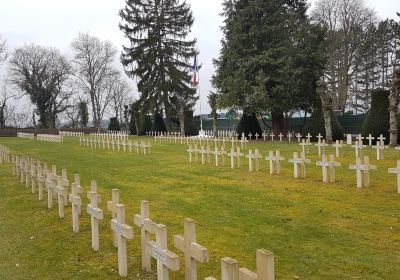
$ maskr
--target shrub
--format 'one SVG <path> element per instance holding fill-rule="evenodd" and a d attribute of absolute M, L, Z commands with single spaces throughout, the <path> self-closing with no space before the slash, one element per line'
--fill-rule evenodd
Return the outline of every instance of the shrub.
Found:
<path fill-rule="evenodd" d="M 151 119 L 149 115 L 145 115 L 141 117 L 140 128 L 139 136 L 140 135 L 146 135 L 146 131 L 147 132 L 152 130 L 152 123 Z"/>
<path fill-rule="evenodd" d="M 261 136 L 262 132 L 255 113 L 249 115 L 244 113 L 239 123 L 237 128 L 237 132 L 240 138 L 243 132 L 247 137 L 250 132 L 252 135 L 254 139 L 257 132 Z"/>
<path fill-rule="evenodd" d="M 110 130 L 113 131 L 119 131 L 121 130 L 118 118 L 114 117 L 112 117 L 111 119 L 110 117 L 110 122 L 108 128 L 109 132 Z"/>
<path fill-rule="evenodd" d="M 185 114 L 184 127 L 185 125 L 185 135 L 188 136 L 195 136 L 199 134 L 199 129 L 195 123 L 193 116 L 193 111 L 186 111 Z"/>
<path fill-rule="evenodd" d="M 371 97 L 371 108 L 368 114 L 362 127 L 361 133 L 363 136 L 367 136 L 370 134 L 376 138 L 381 134 L 386 138 L 386 142 L 390 141 L 389 140 L 389 118 L 390 118 L 388 109 L 389 107 L 389 99 L 388 101 L 389 90 L 377 89 L 372 92 Z"/>
<path fill-rule="evenodd" d="M 165 123 L 161 114 L 156 114 L 154 120 L 154 122 L 151 129 L 152 131 L 161 132 L 165 132 L 167 131 Z"/>

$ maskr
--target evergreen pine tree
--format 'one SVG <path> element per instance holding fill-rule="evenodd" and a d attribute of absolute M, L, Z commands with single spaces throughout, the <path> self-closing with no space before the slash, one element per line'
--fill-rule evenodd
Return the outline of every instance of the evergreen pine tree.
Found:
<path fill-rule="evenodd" d="M 130 41 L 129 46 L 124 46 L 121 56 L 121 61 L 125 68 L 127 75 L 138 80 L 137 86 L 143 102 L 147 104 L 147 109 L 155 116 L 161 113 L 163 107 L 169 106 L 168 100 L 170 95 L 177 89 L 181 92 L 190 92 L 190 79 L 191 63 L 190 58 L 194 56 L 196 40 L 188 40 L 187 37 L 194 22 L 190 6 L 183 0 L 156 0 L 152 1 L 140 0 L 127 0 L 126 5 L 119 13 L 122 19 L 119 27 Z"/>
<path fill-rule="evenodd" d="M 263 1 L 249 0 L 224 0 L 224 8 L 225 24 L 223 28 L 224 36 L 220 58 L 214 61 L 217 69 L 212 84 L 218 89 L 220 108 L 241 108 L 246 115 L 250 116 L 264 112 L 271 112 L 274 131 L 284 131 L 284 113 L 294 110 L 305 110 L 309 111 L 316 99 L 315 89 L 317 81 L 321 75 L 326 58 L 324 51 L 324 32 L 320 27 L 311 24 L 306 14 L 307 4 L 305 0 L 292 1 L 288 0 L 267 0 Z"/>

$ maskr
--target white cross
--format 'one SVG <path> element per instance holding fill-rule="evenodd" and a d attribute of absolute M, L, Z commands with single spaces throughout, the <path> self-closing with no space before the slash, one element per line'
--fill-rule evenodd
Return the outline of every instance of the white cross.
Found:
<path fill-rule="evenodd" d="M 336 155 L 336 157 L 340 157 L 340 148 L 344 147 L 343 146 L 342 142 L 340 141 L 339 143 L 339 140 L 336 140 L 335 144 L 333 144 L 333 147 L 335 147 Z"/>
<path fill-rule="evenodd" d="M 145 200 L 141 201 L 140 214 L 135 214 L 134 219 L 134 224 L 141 229 L 141 243 L 142 265 L 142 269 L 147 272 L 151 272 L 151 257 L 148 248 L 147 244 L 150 239 L 151 234 L 155 234 L 156 227 L 154 222 L 150 220 L 149 213 L 149 202 Z"/>
<path fill-rule="evenodd" d="M 374 169 L 378 169 L 374 165 L 370 165 L 368 156 L 364 156 L 364 163 L 362 163 L 361 158 L 357 157 L 355 165 L 350 165 L 349 168 L 350 169 L 356 170 L 357 184 L 357 188 L 368 187 L 369 187 L 370 183 L 369 176 L 369 171 Z"/>
<path fill-rule="evenodd" d="M 229 158 L 230 156 L 231 169 L 234 169 L 235 164 L 234 159 L 237 155 L 237 153 L 235 151 L 234 147 L 231 147 L 230 153 L 228 153 Z"/>
<path fill-rule="evenodd" d="M 201 151 L 200 149 L 201 157 L 201 162 L 204 166 L 205 162 L 205 156 L 207 153 L 207 152 L 204 147 L 205 146 L 201 146 Z"/>
<path fill-rule="evenodd" d="M 288 132 L 287 136 L 288 138 L 288 142 L 291 142 L 291 139 L 293 135 L 291 134 L 293 133 Z"/>
<path fill-rule="evenodd" d="M 309 132 L 306 137 L 308 142 L 310 142 L 310 140 L 312 137 Z"/>
<path fill-rule="evenodd" d="M 351 146 L 355 149 L 356 158 L 360 157 L 361 155 L 362 157 L 362 148 L 364 147 L 361 142 L 356 141 L 354 145 Z"/>
<path fill-rule="evenodd" d="M 367 138 L 369 142 L 369 146 L 372 146 L 372 140 L 376 139 L 373 137 L 372 136 L 370 133 L 369 136 Z"/>
<path fill-rule="evenodd" d="M 321 139 L 324 137 L 319 133 L 316 138 L 318 138 L 318 142 L 321 142 Z"/>
<path fill-rule="evenodd" d="M 87 213 L 91 216 L 91 220 L 92 242 L 92 248 L 95 252 L 99 250 L 99 220 L 103 220 L 103 210 L 101 210 L 98 206 L 99 195 L 95 192 L 91 191 L 90 193 L 89 191 L 90 200 L 90 204 L 87 205 Z"/>
<path fill-rule="evenodd" d="M 256 260 L 257 273 L 253 272 L 246 268 L 240 268 L 238 261 L 229 257 L 222 258 L 221 263 L 221 279 L 226 280 L 236 279 L 243 280 L 275 280 L 274 265 L 274 257 L 273 253 L 267 250 L 263 249 L 257 249 Z M 213 277 L 208 277 L 204 280 L 217 280 Z"/>
<path fill-rule="evenodd" d="M 293 154 L 293 159 L 289 159 L 288 162 L 293 163 L 294 167 L 293 171 L 294 173 L 294 178 L 298 178 L 299 177 L 298 170 L 298 164 L 302 163 L 302 159 L 298 158 L 298 154 L 299 153 L 295 152 Z"/>
<path fill-rule="evenodd" d="M 275 134 L 274 136 L 273 132 L 270 133 L 271 141 L 274 142 L 274 140 Z"/>
<path fill-rule="evenodd" d="M 317 162 L 316 163 L 317 166 L 321 166 L 322 168 L 323 183 L 328 183 L 328 181 L 332 183 L 336 181 L 335 174 L 335 170 L 334 168 L 339 166 L 342 165 L 338 162 L 335 162 L 334 159 L 334 154 L 330 155 L 329 160 L 328 162 L 327 157 L 324 153 L 322 156 L 322 160 Z M 328 172 L 328 167 L 329 169 L 329 175 Z"/>
<path fill-rule="evenodd" d="M 273 151 L 269 151 L 269 155 L 265 157 L 265 160 L 269 160 L 270 174 L 271 175 L 275 174 L 274 173 L 274 163 L 275 161 L 276 169 L 276 174 L 279 175 L 280 173 L 280 161 L 285 160 L 285 158 L 280 156 L 280 151 L 278 150 L 276 150 L 276 154 L 275 156 Z"/>
<path fill-rule="evenodd" d="M 65 189 L 63 185 L 62 180 L 63 180 L 61 176 L 57 176 L 57 183 L 55 187 L 54 188 L 55 193 L 57 193 L 59 210 L 59 216 L 60 218 L 64 218 L 64 206 L 65 208 L 64 201 Z"/>
<path fill-rule="evenodd" d="M 378 162 L 379 160 L 383 160 L 384 158 L 384 151 L 385 147 L 383 143 L 384 142 L 377 141 L 375 146 L 374 149 L 376 149 L 377 154 L 377 158 Z"/>
<path fill-rule="evenodd" d="M 118 241 L 118 264 L 119 274 L 122 278 L 127 276 L 127 254 L 126 241 L 129 239 L 133 239 L 134 236 L 132 227 L 126 224 L 125 223 L 125 206 L 121 204 L 115 205 L 117 213 L 117 218 L 111 220 L 111 229 L 116 233 Z"/>
<path fill-rule="evenodd" d="M 301 137 L 303 136 L 299 133 L 296 134 L 296 136 L 299 144 L 301 141 Z"/>
<path fill-rule="evenodd" d="M 157 260 L 157 280 L 168 280 L 168 271 L 169 269 L 173 271 L 178 271 L 180 267 L 179 261 L 179 257 L 171 251 L 167 249 L 167 229 L 165 225 L 161 224 L 156 224 L 155 229 L 156 241 L 148 241 L 147 246 L 151 256 Z"/>
<path fill-rule="evenodd" d="M 283 134 L 281 132 L 278 136 L 280 140 L 280 142 L 282 142 Z"/>
<path fill-rule="evenodd" d="M 380 134 L 380 137 L 376 138 L 381 142 L 385 142 L 383 141 L 386 140 L 386 139 L 387 138 L 382 136 L 384 135 Z"/>
<path fill-rule="evenodd" d="M 75 182 L 71 184 L 71 189 L 72 193 L 70 194 L 69 195 L 69 202 L 71 202 L 72 206 L 72 217 L 73 223 L 72 221 L 73 227 L 73 232 L 77 233 L 78 231 L 79 233 L 79 218 L 82 201 L 80 195 L 83 191 L 81 186 L 80 185 L 80 179 L 78 174 L 76 174 L 75 177 Z"/>
<path fill-rule="evenodd" d="M 174 235 L 174 246 L 179 250 L 184 253 L 185 265 L 185 280 L 197 280 L 197 262 L 203 263 L 208 262 L 209 258 L 208 250 L 204 247 L 197 243 L 196 239 L 196 235 L 195 224 L 194 220 L 186 218 L 184 221 L 184 235 Z"/>
<path fill-rule="evenodd" d="M 397 174 L 397 193 L 399 193 L 400 195 L 400 160 L 398 160 L 397 163 L 397 167 L 395 168 L 390 168 L 388 169 L 388 173 Z"/>
<path fill-rule="evenodd" d="M 258 149 L 255 149 L 255 153 L 253 154 L 252 150 L 250 149 L 248 153 L 249 154 L 245 157 L 249 159 L 249 170 L 250 172 L 253 171 L 253 159 L 255 159 L 256 165 L 256 169 L 258 172 L 259 168 L 259 159 L 261 158 L 261 154 L 260 156 Z"/>
<path fill-rule="evenodd" d="M 119 190 L 117 189 L 112 189 L 112 200 L 107 202 L 107 208 L 110 212 L 111 210 L 112 218 L 112 219 L 116 219 L 117 217 L 117 209 L 116 205 L 119 204 Z M 116 232 L 113 232 L 113 243 L 114 247 L 117 247 L 118 245 L 118 237 Z"/>
<path fill-rule="evenodd" d="M 193 153 L 192 147 L 190 144 L 189 147 L 187 151 L 189 154 L 189 162 L 192 163 L 192 151 Z"/>

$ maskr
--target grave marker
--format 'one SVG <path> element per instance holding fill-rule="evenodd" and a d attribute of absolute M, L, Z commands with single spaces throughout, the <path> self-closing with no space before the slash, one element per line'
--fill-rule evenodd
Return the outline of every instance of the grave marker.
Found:
<path fill-rule="evenodd" d="M 82 188 L 80 185 L 80 179 L 78 174 L 75 174 L 75 182 L 71 184 L 71 194 L 69 194 L 69 202 L 71 202 L 72 206 L 72 222 L 73 232 L 77 233 L 78 231 L 79 233 L 79 217 L 81 209 L 82 201 L 80 195 L 81 192 L 82 194 Z"/>
<path fill-rule="evenodd" d="M 178 271 L 180 267 L 179 261 L 179 257 L 174 253 L 167 249 L 167 229 L 165 225 L 161 224 L 156 224 L 155 229 L 156 241 L 148 241 L 147 245 L 151 256 L 157 260 L 157 280 L 168 280 L 168 270 L 174 271 Z"/>
<path fill-rule="evenodd" d="M 275 156 L 273 151 L 269 151 L 269 155 L 264 158 L 267 160 L 269 160 L 269 165 L 270 175 L 273 175 L 274 173 L 274 163 L 275 161 L 276 169 L 276 174 L 279 175 L 280 173 L 280 161 L 285 160 L 285 158 L 280 156 L 280 151 L 278 150 L 276 150 L 276 154 Z"/>
<path fill-rule="evenodd" d="M 333 147 L 335 147 L 336 157 L 340 157 L 340 148 L 344 147 L 343 146 L 343 144 L 338 140 L 337 139 L 334 145 L 333 143 Z"/>
<path fill-rule="evenodd" d="M 147 244 L 149 242 L 151 234 L 155 234 L 155 223 L 150 220 L 149 213 L 149 201 L 141 201 L 140 214 L 136 214 L 134 217 L 134 224 L 140 228 L 141 228 L 141 245 L 142 265 L 142 269 L 147 272 L 151 272 L 151 257 Z"/>
<path fill-rule="evenodd" d="M 364 163 L 362 163 L 362 161 L 360 157 L 359 156 L 356 160 L 356 164 L 354 165 L 349 165 L 349 169 L 355 170 L 356 172 L 357 188 L 368 187 L 369 187 L 370 183 L 369 176 L 369 171 L 372 170 L 377 169 L 375 165 L 370 165 L 368 156 L 364 156 Z"/>
<path fill-rule="evenodd" d="M 370 133 L 369 136 L 367 138 L 369 142 L 369 146 L 372 146 L 372 140 L 376 139 L 373 137 L 372 136 Z"/>
<path fill-rule="evenodd" d="M 297 133 L 296 136 L 298 143 L 302 142 L 301 141 L 301 139 L 302 135 L 299 133 Z"/>
<path fill-rule="evenodd" d="M 388 169 L 388 173 L 395 174 L 397 175 L 397 193 L 400 193 L 400 160 L 398 160 L 397 163 L 397 167 L 395 168 L 390 168 Z"/>
<path fill-rule="evenodd" d="M 377 141 L 375 146 L 374 149 L 376 149 L 377 154 L 376 152 L 377 157 L 376 157 L 378 161 L 384 159 L 384 151 L 385 147 L 383 143 L 382 145 L 383 142 Z"/>
<path fill-rule="evenodd" d="M 133 229 L 129 225 L 125 224 L 125 206 L 121 204 L 116 204 L 115 206 L 117 214 L 117 218 L 111 220 L 111 229 L 116 233 L 118 241 L 118 266 L 119 274 L 122 278 L 127 276 L 127 254 L 126 241 L 134 238 Z"/>
<path fill-rule="evenodd" d="M 57 176 L 57 183 L 55 187 L 54 188 L 55 193 L 57 194 L 59 210 L 59 216 L 60 218 L 64 218 L 64 208 L 65 206 L 64 201 L 65 189 L 63 185 L 63 180 L 61 176 Z"/>
<path fill-rule="evenodd" d="M 112 189 L 112 200 L 107 202 L 107 208 L 110 212 L 111 210 L 112 218 L 113 219 L 117 219 L 117 207 L 116 207 L 119 203 L 119 190 L 117 189 Z M 113 243 L 114 247 L 117 247 L 118 245 L 118 238 L 117 233 L 113 231 Z"/>
<path fill-rule="evenodd" d="M 293 137 L 292 133 L 288 132 L 287 135 L 288 140 L 289 144 L 291 141 L 292 135 Z"/>
<path fill-rule="evenodd" d="M 174 244 L 175 248 L 176 248 L 184 253 L 185 263 L 185 280 L 197 280 L 197 262 L 203 263 L 208 262 L 209 258 L 208 254 L 208 250 L 204 247 L 197 243 L 196 238 L 195 222 L 191 219 L 184 219 L 184 235 L 174 235 Z"/>
<path fill-rule="evenodd" d="M 192 151 L 193 153 L 192 147 L 190 144 L 189 147 L 187 151 L 189 154 L 189 162 L 192 163 Z"/>
<path fill-rule="evenodd" d="M 90 200 L 90 204 L 87 205 L 87 213 L 91 216 L 91 220 L 92 242 L 92 248 L 95 252 L 99 250 L 99 220 L 103 220 L 103 210 L 101 210 L 98 206 L 99 195 L 95 192 L 91 191 L 90 193 L 89 191 Z M 125 221 L 120 222 L 118 219 L 119 224 L 120 223 L 124 223 Z"/>
<path fill-rule="evenodd" d="M 328 162 L 327 157 L 324 153 L 322 156 L 322 160 L 316 162 L 316 165 L 322 167 L 322 172 L 323 182 L 326 183 L 330 182 L 334 182 L 336 181 L 335 174 L 335 167 L 340 166 L 340 163 L 334 161 L 334 156 L 330 154 L 330 158 Z M 329 169 L 329 174 L 328 171 L 328 167 Z"/>

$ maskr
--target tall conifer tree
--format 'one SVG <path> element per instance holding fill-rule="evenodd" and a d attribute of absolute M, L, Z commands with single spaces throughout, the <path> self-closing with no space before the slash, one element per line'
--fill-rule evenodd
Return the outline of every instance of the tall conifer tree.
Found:
<path fill-rule="evenodd" d="M 306 0 L 224 0 L 224 14 L 225 18 L 223 30 L 224 34 L 220 56 L 215 62 L 217 69 L 212 81 L 218 91 L 221 108 L 238 108 L 243 110 L 245 115 L 253 115 L 267 112 L 271 114 L 275 132 L 284 130 L 284 114 L 296 110 L 310 110 L 310 106 L 316 98 L 315 85 L 322 73 L 325 57 L 323 50 L 324 32 L 317 26 L 312 26 L 306 14 L 307 6 Z"/>
<path fill-rule="evenodd" d="M 120 28 L 130 42 L 130 46 L 124 46 L 121 56 L 121 61 L 128 76 L 137 79 L 137 86 L 141 96 L 141 106 L 155 115 L 162 114 L 164 108 L 168 112 L 167 107 L 176 105 L 170 104 L 171 96 L 177 91 L 192 94 L 193 90 L 190 85 L 191 73 L 191 59 L 195 54 L 196 40 L 188 40 L 188 36 L 194 21 L 190 6 L 185 1 L 177 0 L 126 0 L 126 5 L 120 12 L 121 19 Z"/>

